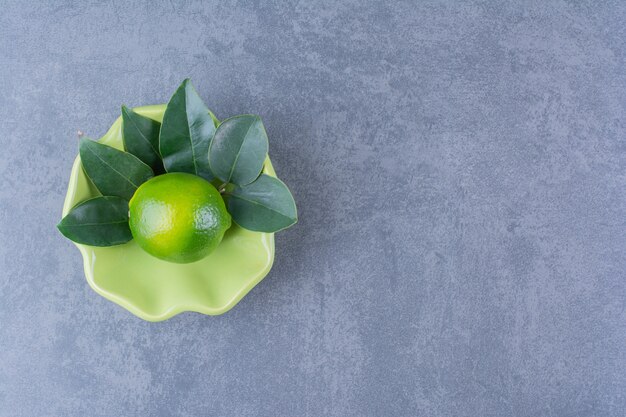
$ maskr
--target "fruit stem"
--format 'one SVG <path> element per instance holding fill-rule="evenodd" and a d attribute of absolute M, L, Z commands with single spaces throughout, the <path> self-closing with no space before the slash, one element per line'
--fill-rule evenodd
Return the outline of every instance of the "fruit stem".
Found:
<path fill-rule="evenodd" d="M 223 183 L 218 189 L 218 190 L 222 195 L 225 191 L 225 189 L 228 183 Z"/>

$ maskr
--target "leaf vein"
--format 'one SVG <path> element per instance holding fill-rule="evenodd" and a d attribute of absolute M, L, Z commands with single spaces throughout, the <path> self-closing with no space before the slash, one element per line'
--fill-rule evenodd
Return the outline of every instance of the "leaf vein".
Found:
<path fill-rule="evenodd" d="M 159 153 L 155 148 L 151 142 L 143 133 L 139 127 L 134 119 L 135 118 L 129 117 L 129 119 L 133 124 L 136 130 L 144 140 L 144 141 L 148 143 L 154 152 L 158 155 L 159 155 Z"/>
<path fill-rule="evenodd" d="M 241 199 L 250 203 L 258 206 L 263 207 L 282 216 L 291 220 L 293 218 L 287 214 L 281 212 L 275 209 L 268 206 L 252 200 L 245 198 L 240 195 L 236 194 L 231 194 L 232 197 Z"/>
<path fill-rule="evenodd" d="M 106 161 L 103 159 L 91 149 L 87 148 L 91 153 L 99 159 L 99 160 L 110 168 L 135 188 L 138 188 L 139 186 L 125 176 Z"/>
<path fill-rule="evenodd" d="M 199 175 L 198 169 L 196 161 L 195 151 L 193 142 L 192 133 L 192 127 L 193 123 L 190 123 L 189 117 L 189 113 L 187 110 L 187 88 L 185 88 L 185 114 L 187 122 L 188 133 L 189 143 L 191 150 L 192 161 L 194 169 L 194 174 Z"/>
<path fill-rule="evenodd" d="M 228 181 L 232 180 L 232 175 L 236 166 L 244 144 L 246 142 L 249 132 L 253 125 L 257 122 L 258 118 L 259 117 L 255 117 L 254 121 L 250 124 L 247 130 L 243 140 L 231 167 L 229 174 Z"/>

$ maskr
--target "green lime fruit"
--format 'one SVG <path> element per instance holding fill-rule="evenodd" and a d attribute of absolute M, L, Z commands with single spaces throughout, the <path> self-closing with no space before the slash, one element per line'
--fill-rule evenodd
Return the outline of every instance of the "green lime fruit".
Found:
<path fill-rule="evenodd" d="M 129 203 L 129 224 L 133 237 L 139 246 L 150 254 L 160 259 L 177 263 L 188 263 L 197 261 L 205 257 L 219 245 L 226 231 L 231 225 L 231 217 L 219 192 L 212 184 L 197 176 L 185 173 L 167 173 L 153 178 L 142 184 L 136 191 Z"/>

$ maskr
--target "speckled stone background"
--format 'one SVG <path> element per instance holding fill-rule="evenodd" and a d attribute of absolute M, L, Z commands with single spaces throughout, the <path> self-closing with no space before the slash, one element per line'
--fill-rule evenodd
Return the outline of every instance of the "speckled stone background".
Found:
<path fill-rule="evenodd" d="M 0 10 L 0 239 L 0 416 L 624 416 L 626 412 L 626 30 L 626 3 L 619 1 L 462 2 L 364 2 L 28 1 L 3 0 Z M 277 172 L 291 187 L 299 205 L 300 224 L 278 235 L 275 268 L 233 311 L 216 318 L 187 313 L 160 324 L 146 323 L 92 292 L 84 279 L 79 251 L 56 231 L 71 165 L 77 151 L 76 129 L 98 138 L 118 115 L 120 103 L 132 106 L 165 102 L 183 78 L 189 76 L 219 118 L 250 111 L 263 116 Z"/>

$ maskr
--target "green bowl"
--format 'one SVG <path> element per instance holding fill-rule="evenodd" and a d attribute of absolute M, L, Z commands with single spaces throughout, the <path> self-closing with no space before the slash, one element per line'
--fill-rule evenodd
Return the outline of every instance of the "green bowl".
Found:
<path fill-rule="evenodd" d="M 113 247 L 94 247 L 75 243 L 83 256 L 85 276 L 90 286 L 99 294 L 125 308 L 142 319 L 150 321 L 163 321 L 186 310 L 211 315 L 218 315 L 226 312 L 234 306 L 258 283 L 268 274 L 274 259 L 274 233 L 259 233 L 246 230 L 233 223 L 218 248 L 206 258 L 192 264 L 176 264 L 160 260 L 146 253 L 133 241 Z M 78 156 L 73 165 L 63 209 L 64 217 L 74 205 L 89 198 L 100 195 L 83 171 Z M 122 149 L 121 118 L 118 118 L 99 142 Z M 155 105 L 135 108 L 136 112 L 158 121 L 162 121 L 165 105 Z M 276 176 L 268 157 L 263 170 L 268 175 Z"/>

